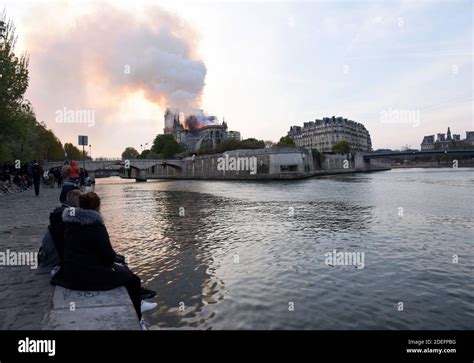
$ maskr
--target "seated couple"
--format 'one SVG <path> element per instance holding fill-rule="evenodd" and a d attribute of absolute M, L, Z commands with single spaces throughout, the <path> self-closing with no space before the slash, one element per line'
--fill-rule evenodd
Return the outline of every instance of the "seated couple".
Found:
<path fill-rule="evenodd" d="M 46 254 L 52 257 L 50 253 L 45 253 L 47 236 L 43 240 L 43 266 L 55 260 L 60 267 L 53 277 L 50 283 L 73 290 L 88 291 L 101 291 L 110 290 L 120 286 L 126 287 L 140 321 L 142 312 L 155 308 L 157 304 L 146 302 L 145 299 L 154 297 L 156 292 L 142 288 L 140 278 L 136 275 L 126 266 L 124 257 L 116 254 L 110 243 L 109 236 L 100 212 L 100 198 L 95 192 L 83 193 L 79 190 L 75 189 L 67 192 L 66 203 L 54 210 L 50 215 L 50 224 L 48 231 L 57 254 L 57 258 L 44 258 Z"/>

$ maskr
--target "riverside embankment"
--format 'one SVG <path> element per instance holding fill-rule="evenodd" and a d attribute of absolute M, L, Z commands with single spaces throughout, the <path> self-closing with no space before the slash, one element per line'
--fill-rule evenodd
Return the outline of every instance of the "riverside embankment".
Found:
<path fill-rule="evenodd" d="M 141 169 L 133 166 L 123 171 L 122 178 L 136 179 L 138 181 L 145 181 L 149 179 L 192 179 L 215 180 L 281 180 L 302 179 L 314 176 L 386 170 L 390 170 L 390 161 L 385 159 L 365 159 L 362 153 L 344 155 L 334 154 L 322 154 L 315 156 L 305 148 L 276 148 L 231 150 L 224 153 L 188 157 L 177 160 L 162 160 L 150 167 Z"/>
<path fill-rule="evenodd" d="M 49 212 L 58 205 L 60 189 L 41 188 L 40 196 L 36 197 L 32 189 L 23 192 L 0 196 L 0 251 L 5 257 L 0 265 L 0 273 L 2 277 L 0 281 L 0 329 L 43 329 L 43 319 L 50 309 L 54 288 L 50 283 L 50 277 L 49 272 L 39 268 L 35 268 L 37 263 L 37 253 L 39 249 L 42 237 L 46 230 L 49 220 Z M 28 260 L 14 262 L 12 256 L 19 256 L 20 252 L 24 256 L 34 256 Z"/>
<path fill-rule="evenodd" d="M 87 329 L 141 329 L 138 320 L 125 288 L 104 292 L 77 292 L 56 287 L 50 284 L 50 268 L 42 268 L 38 266 L 37 253 L 40 247 L 42 238 L 49 223 L 49 213 L 59 205 L 60 189 L 42 188 L 37 198 L 32 189 L 0 197 L 0 330 Z"/>

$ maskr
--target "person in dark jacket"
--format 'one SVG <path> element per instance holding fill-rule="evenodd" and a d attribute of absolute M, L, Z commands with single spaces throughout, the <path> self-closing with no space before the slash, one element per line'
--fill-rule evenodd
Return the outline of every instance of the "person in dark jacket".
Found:
<path fill-rule="evenodd" d="M 41 167 L 37 161 L 35 160 L 33 164 L 32 171 L 32 175 L 35 193 L 36 196 L 39 196 L 39 190 L 41 178 L 43 171 Z"/>
<path fill-rule="evenodd" d="M 58 185 L 58 188 L 61 188 L 63 184 L 63 178 L 61 170 L 58 168 L 57 167 L 54 171 L 54 175 Z"/>
<path fill-rule="evenodd" d="M 95 192 L 80 194 L 79 200 L 80 208 L 67 208 L 63 210 L 62 219 L 65 224 L 64 241 L 64 251 L 62 267 L 53 277 L 51 282 L 69 289 L 85 291 L 104 291 L 113 289 L 120 286 L 126 287 L 139 318 L 142 312 L 156 307 L 156 303 L 150 303 L 142 300 L 141 279 L 131 271 L 127 266 L 116 263 L 117 255 L 111 245 L 108 233 L 100 212 L 100 198 Z"/>
<path fill-rule="evenodd" d="M 46 267 L 61 266 L 63 259 L 65 224 L 62 219 L 63 210 L 69 207 L 79 207 L 79 196 L 83 193 L 78 189 L 73 189 L 67 193 L 66 200 L 61 206 L 54 209 L 50 214 L 49 219 L 50 223 L 48 229 L 43 238 L 41 247 L 38 256 L 40 265 Z"/>
<path fill-rule="evenodd" d="M 67 194 L 72 190 L 79 189 L 79 184 L 73 181 L 66 181 L 62 186 L 62 188 L 59 199 L 61 203 L 65 203 Z"/>

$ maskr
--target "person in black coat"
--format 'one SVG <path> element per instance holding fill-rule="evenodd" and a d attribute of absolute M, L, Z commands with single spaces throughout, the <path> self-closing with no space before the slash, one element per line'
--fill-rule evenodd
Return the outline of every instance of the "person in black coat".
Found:
<path fill-rule="evenodd" d="M 43 171 L 41 167 L 37 161 L 35 159 L 32 169 L 32 175 L 35 193 L 36 196 L 39 196 L 40 186 L 40 182 Z"/>
<path fill-rule="evenodd" d="M 64 203 L 59 207 L 55 208 L 50 214 L 49 219 L 50 223 L 48 229 L 43 238 L 41 247 L 38 256 L 40 265 L 44 267 L 53 267 L 62 265 L 63 257 L 65 224 L 62 219 L 62 215 L 64 210 L 69 207 L 79 207 L 79 196 L 83 193 L 78 189 L 74 189 L 69 192 L 66 197 L 66 203 Z"/>
<path fill-rule="evenodd" d="M 76 183 L 72 181 L 66 181 L 63 185 L 62 183 L 62 188 L 59 199 L 61 203 L 66 203 L 66 198 L 68 193 L 72 190 L 79 189 L 79 185 Z"/>
<path fill-rule="evenodd" d="M 65 225 L 63 259 L 61 269 L 52 278 L 52 283 L 72 290 L 91 291 L 104 291 L 113 289 L 120 286 L 126 286 L 128 292 L 137 313 L 139 319 L 141 319 L 142 303 L 142 292 L 140 278 L 124 265 L 115 263 L 117 259 L 117 255 L 111 245 L 108 233 L 101 215 L 99 211 L 100 207 L 100 199 L 96 193 L 90 192 L 79 195 L 80 208 L 67 208 L 63 210 L 62 218 Z M 155 306 L 157 305 L 144 302 L 146 304 Z"/>

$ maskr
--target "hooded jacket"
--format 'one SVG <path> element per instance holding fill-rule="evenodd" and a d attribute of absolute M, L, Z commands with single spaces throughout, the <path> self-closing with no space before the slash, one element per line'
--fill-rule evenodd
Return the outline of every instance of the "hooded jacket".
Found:
<path fill-rule="evenodd" d="M 61 265 L 63 260 L 64 238 L 64 224 L 62 220 L 62 214 L 65 208 L 69 207 L 66 203 L 61 206 L 56 208 L 50 213 L 49 218 L 50 223 L 47 231 L 43 238 L 41 247 L 40 248 L 38 256 L 39 257 L 41 266 L 51 267 Z"/>
<path fill-rule="evenodd" d="M 133 277 L 133 273 L 123 266 L 115 264 L 116 254 L 111 245 L 107 231 L 100 213 L 94 210 L 75 208 L 65 208 L 62 214 L 62 219 L 65 225 L 64 234 L 64 246 L 62 267 L 54 276 L 51 282 L 69 289 L 78 290 L 109 290 L 125 284 Z"/>

